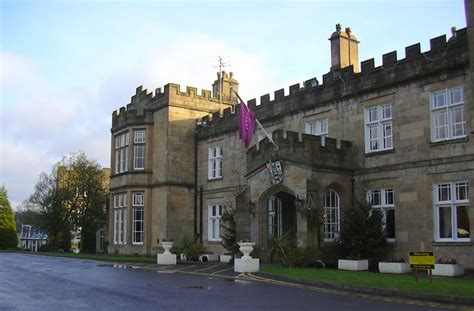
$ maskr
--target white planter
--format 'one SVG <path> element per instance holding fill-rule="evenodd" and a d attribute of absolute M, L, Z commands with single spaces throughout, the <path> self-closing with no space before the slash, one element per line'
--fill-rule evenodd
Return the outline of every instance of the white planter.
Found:
<path fill-rule="evenodd" d="M 338 262 L 338 269 L 341 270 L 357 271 L 361 271 L 368 270 L 368 261 L 367 259 L 361 260 L 347 260 L 339 259 Z"/>
<path fill-rule="evenodd" d="M 231 255 L 220 255 L 220 262 L 225 263 L 229 263 L 231 261 L 232 257 Z"/>
<path fill-rule="evenodd" d="M 176 259 L 176 254 L 171 254 L 170 250 L 173 246 L 174 242 L 172 241 L 161 241 L 160 243 L 164 250 L 164 254 L 158 254 L 157 257 L 157 264 L 162 265 L 176 265 L 177 260 Z"/>
<path fill-rule="evenodd" d="M 435 268 L 436 269 L 432 270 L 432 275 L 437 276 L 444 276 L 451 277 L 464 275 L 464 268 L 458 264 L 435 264 Z"/>
<path fill-rule="evenodd" d="M 251 259 L 250 253 L 253 251 L 255 243 L 253 242 L 238 242 L 240 252 L 242 252 L 243 256 L 240 258 L 245 259 Z"/>
<path fill-rule="evenodd" d="M 164 253 L 163 254 L 167 255 L 171 254 L 170 251 L 170 250 L 173 246 L 174 242 L 172 241 L 160 241 L 161 245 L 164 249 Z"/>
<path fill-rule="evenodd" d="M 380 273 L 402 274 L 409 273 L 410 271 L 409 264 L 407 263 L 386 262 L 379 262 L 379 269 Z"/>

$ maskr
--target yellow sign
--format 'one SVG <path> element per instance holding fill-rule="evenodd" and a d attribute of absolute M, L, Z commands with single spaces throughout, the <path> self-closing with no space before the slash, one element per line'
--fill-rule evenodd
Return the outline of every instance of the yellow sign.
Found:
<path fill-rule="evenodd" d="M 78 247 L 77 243 L 72 243 L 72 248 L 73 250 L 77 249 L 77 245 Z"/>
<path fill-rule="evenodd" d="M 435 261 L 434 255 L 433 252 L 424 252 L 421 251 L 417 252 L 410 252 L 409 255 L 409 260 L 410 268 L 415 269 L 423 270 L 434 269 Z"/>

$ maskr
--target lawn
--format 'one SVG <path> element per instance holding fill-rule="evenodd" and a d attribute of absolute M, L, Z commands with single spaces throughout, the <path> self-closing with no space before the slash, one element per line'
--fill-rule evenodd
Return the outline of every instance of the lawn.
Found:
<path fill-rule="evenodd" d="M 47 252 L 36 252 L 38 253 L 30 252 L 26 252 L 18 251 L 18 252 L 37 255 L 53 256 L 60 257 L 65 257 L 83 259 L 88 259 L 102 261 L 130 262 L 141 263 L 156 263 L 156 256 L 140 256 L 136 255 L 132 256 L 118 255 L 93 254 L 81 253 L 77 254 L 71 253 Z"/>
<path fill-rule="evenodd" d="M 413 291 L 436 295 L 466 297 L 474 298 L 474 278 L 470 277 L 450 278 L 434 277 L 431 285 L 425 273 L 421 273 L 417 283 L 412 274 L 401 275 L 391 274 L 384 274 L 368 272 L 355 272 L 327 269 L 295 268 L 269 267 L 262 270 L 262 272 L 281 275 L 294 278 L 337 283 L 358 286 L 385 289 L 414 292 Z"/>

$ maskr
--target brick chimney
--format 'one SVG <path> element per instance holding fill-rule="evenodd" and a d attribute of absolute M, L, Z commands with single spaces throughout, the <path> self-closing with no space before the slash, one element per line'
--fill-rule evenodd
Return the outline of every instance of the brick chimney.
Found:
<path fill-rule="evenodd" d="M 340 69 L 349 66 L 353 64 L 354 72 L 359 72 L 358 46 L 359 42 L 356 37 L 352 33 L 350 27 L 347 27 L 344 32 L 340 30 L 342 29 L 340 24 L 336 24 L 336 30 L 329 39 L 331 42 L 331 71 Z"/>

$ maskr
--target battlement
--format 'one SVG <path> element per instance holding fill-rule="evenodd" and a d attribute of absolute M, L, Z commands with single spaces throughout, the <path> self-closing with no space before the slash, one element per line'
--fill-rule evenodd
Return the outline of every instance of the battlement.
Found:
<path fill-rule="evenodd" d="M 198 95 L 198 89 L 190 86 L 186 86 L 186 92 L 181 91 L 181 86 L 178 84 L 170 83 L 161 88 L 156 88 L 154 92 L 149 92 L 141 86 L 137 87 L 135 95 L 132 96 L 129 104 L 120 108 L 112 113 L 112 128 L 121 127 L 129 123 L 139 122 L 141 120 L 148 122 L 152 122 L 145 115 L 150 114 L 159 109 L 175 102 L 180 102 L 180 97 L 184 97 L 187 99 L 182 102 L 190 102 L 196 99 L 196 102 L 203 101 L 201 107 L 211 103 L 219 104 L 219 99 L 212 97 L 211 91 L 209 90 L 202 89 Z M 216 109 L 208 109 L 212 111 Z M 229 112 L 225 112 L 226 116 Z M 225 102 L 224 102 L 224 104 L 230 104 Z"/>
<path fill-rule="evenodd" d="M 289 87 L 289 94 L 285 94 L 285 88 L 274 91 L 274 99 L 270 100 L 270 94 L 261 95 L 258 103 L 256 98 L 248 100 L 247 104 L 261 122 L 274 119 L 280 116 L 321 106 L 336 100 L 346 99 L 357 95 L 398 84 L 415 79 L 419 79 L 451 70 L 463 71 L 469 62 L 467 43 L 467 32 L 465 28 L 456 31 L 447 42 L 445 34 L 430 40 L 430 50 L 422 53 L 420 43 L 405 47 L 405 58 L 399 60 L 395 51 L 382 55 L 382 65 L 375 67 L 375 62 L 373 58 L 361 62 L 361 72 L 354 72 L 353 65 L 340 69 L 331 71 L 322 76 L 322 83 L 318 82 L 317 77 L 305 81 L 302 86 L 298 83 Z M 238 122 L 223 122 L 218 117 L 202 118 L 208 126 L 202 130 L 210 133 L 229 130 L 229 123 L 233 124 L 235 130 Z M 239 114 L 225 114 L 223 118 L 232 118 Z"/>
<path fill-rule="evenodd" d="M 277 151 L 267 137 L 261 141 L 256 145 L 251 147 L 247 152 L 247 172 L 252 172 L 260 167 L 270 158 L 276 158 L 298 164 L 311 164 L 313 168 L 346 170 L 350 170 L 353 166 L 352 159 L 352 146 L 351 142 L 342 140 L 338 142 L 336 139 L 326 137 L 323 145 L 321 136 L 302 134 L 291 131 L 284 131 L 280 129 L 273 132 L 272 138 L 279 147 Z"/>

